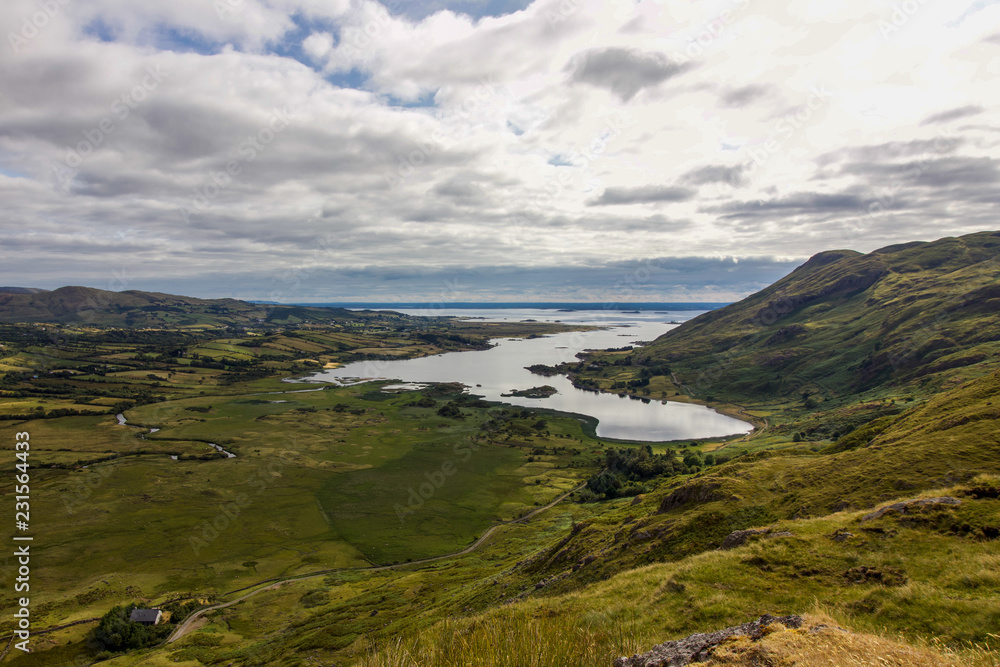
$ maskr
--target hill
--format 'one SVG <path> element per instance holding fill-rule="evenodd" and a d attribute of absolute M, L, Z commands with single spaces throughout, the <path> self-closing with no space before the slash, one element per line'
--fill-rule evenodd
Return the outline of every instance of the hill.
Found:
<path fill-rule="evenodd" d="M 0 287 L 0 294 L 10 293 L 11 294 L 25 294 L 38 293 L 48 291 L 43 289 L 5 286 L 6 287 Z"/>
<path fill-rule="evenodd" d="M 0 291 L 0 323 L 52 323 L 139 328 L 158 328 L 248 325 L 260 327 L 305 323 L 326 323 L 358 318 L 359 314 L 339 308 L 308 307 L 254 304 L 234 299 L 204 299 L 135 290 L 116 292 L 78 286 L 69 286 L 50 291 L 30 291 L 25 288 L 8 288 L 16 291 Z"/>
<path fill-rule="evenodd" d="M 881 386 L 942 388 L 949 379 L 966 371 L 980 373 L 1000 362 L 1000 232 L 984 232 L 961 237 L 890 246 L 863 255 L 846 249 L 820 253 L 773 285 L 741 301 L 700 316 L 667 333 L 630 357 L 634 366 L 668 368 L 690 394 L 704 398 L 710 395 L 734 401 L 759 401 L 764 397 L 792 397 L 806 392 L 830 397 L 855 395 Z"/>

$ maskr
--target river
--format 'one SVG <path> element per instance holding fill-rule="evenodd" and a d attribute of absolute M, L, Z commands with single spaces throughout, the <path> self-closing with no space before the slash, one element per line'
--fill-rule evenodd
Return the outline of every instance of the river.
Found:
<path fill-rule="evenodd" d="M 645 401 L 576 389 L 565 376 L 546 377 L 533 374 L 523 367 L 535 364 L 553 365 L 578 361 L 575 355 L 582 350 L 616 348 L 651 341 L 681 322 L 696 316 L 701 311 L 653 311 L 631 312 L 588 310 L 565 312 L 548 309 L 454 309 L 435 313 L 467 318 L 480 318 L 486 321 L 560 321 L 567 324 L 587 324 L 609 327 L 603 330 L 554 334 L 532 339 L 496 339 L 490 350 L 455 352 L 414 359 L 393 361 L 372 360 L 353 363 L 313 375 L 308 379 L 339 384 L 374 379 L 393 379 L 406 383 L 459 382 L 469 386 L 469 391 L 486 399 L 526 407 L 540 407 L 598 418 L 597 435 L 602 437 L 653 442 L 723 436 L 748 433 L 753 425 L 702 406 L 675 402 Z M 553 386 L 559 392 L 547 398 L 501 396 L 515 390 L 523 390 L 543 385 Z M 424 311 L 398 309 L 404 313 L 424 316 Z"/>

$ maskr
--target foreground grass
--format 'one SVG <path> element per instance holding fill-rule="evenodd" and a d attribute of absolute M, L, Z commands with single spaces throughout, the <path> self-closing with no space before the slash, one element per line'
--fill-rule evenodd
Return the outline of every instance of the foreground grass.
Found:
<path fill-rule="evenodd" d="M 509 614 L 494 614 L 468 619 L 444 621 L 430 632 L 406 639 L 397 638 L 383 649 L 371 647 L 367 655 L 356 663 L 357 667 L 459 667 L 475 665 L 494 667 L 563 667 L 591 665 L 607 666 L 618 656 L 628 654 L 638 649 L 638 641 L 633 635 L 633 630 L 620 621 L 605 627 L 601 624 L 583 625 L 570 624 L 561 618 L 535 617 L 522 609 Z"/>
<path fill-rule="evenodd" d="M 356 667 L 607 667 L 619 656 L 632 655 L 643 650 L 633 648 L 637 643 L 627 629 L 620 627 L 604 630 L 576 626 L 559 619 L 535 618 L 519 613 L 500 617 L 492 617 L 457 623 L 447 622 L 436 628 L 433 634 L 407 640 L 400 638 L 381 650 L 373 649 L 356 663 Z M 821 614 L 808 614 L 802 629 L 789 629 L 779 625 L 770 627 L 768 634 L 757 642 L 743 637 L 731 639 L 714 650 L 711 660 L 701 663 L 709 667 L 796 667 L 994 667 L 996 663 L 988 650 L 976 649 L 957 652 L 935 645 L 912 645 L 903 640 L 844 630 L 831 617 Z"/>
<path fill-rule="evenodd" d="M 963 527 L 977 522 L 987 526 L 1000 526 L 1000 501 L 969 498 L 969 487 L 954 487 L 926 495 L 955 495 L 963 498 L 961 505 L 947 509 L 939 507 L 901 517 L 893 514 L 863 522 L 864 513 L 840 513 L 820 519 L 778 522 L 773 530 L 791 535 L 763 539 L 730 551 L 710 551 L 673 563 L 656 564 L 625 572 L 568 594 L 540 598 L 534 597 L 473 616 L 450 618 L 408 637 L 386 637 L 378 647 L 357 643 L 358 667 L 382 665 L 608 665 L 613 657 L 644 651 L 664 641 L 739 624 L 768 612 L 777 615 L 822 612 L 837 620 L 828 624 L 854 628 L 865 635 L 825 632 L 816 636 L 794 632 L 755 646 L 732 646 L 714 665 L 996 665 L 1000 639 L 994 632 L 1000 613 L 1000 559 L 991 540 L 962 533 Z M 832 539 L 845 531 L 853 534 L 842 541 Z"/>

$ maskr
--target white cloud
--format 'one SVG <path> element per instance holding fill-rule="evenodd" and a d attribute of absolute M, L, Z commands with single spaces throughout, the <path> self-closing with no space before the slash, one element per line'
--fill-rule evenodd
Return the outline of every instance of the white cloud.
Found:
<path fill-rule="evenodd" d="M 325 32 L 314 32 L 302 42 L 303 50 L 315 61 L 323 61 L 333 49 L 333 34 Z"/>
<path fill-rule="evenodd" d="M 331 269 L 378 272 L 390 267 L 444 271 L 494 266 L 596 266 L 657 256 L 803 257 L 830 247 L 872 248 L 892 242 L 967 232 L 994 225 L 995 146 L 1000 92 L 990 85 L 1000 51 L 989 27 L 1000 22 L 1000 6 L 990 5 L 963 19 L 967 7 L 927 3 L 911 15 L 894 16 L 894 3 L 719 0 L 715 2 L 540 0 L 507 15 L 477 17 L 445 9 L 416 20 L 371 0 L 221 0 L 231 13 L 206 0 L 148 4 L 111 0 L 66 1 L 42 20 L 32 0 L 13 0 L 0 8 L 0 29 L 8 36 L 0 57 L 0 190 L 5 203 L 0 258 L 36 268 L 40 281 L 73 282 L 124 263 L 146 281 L 212 273 L 275 275 L 309 262 Z M 338 251 L 316 255 L 316 246 L 330 237 Z"/>

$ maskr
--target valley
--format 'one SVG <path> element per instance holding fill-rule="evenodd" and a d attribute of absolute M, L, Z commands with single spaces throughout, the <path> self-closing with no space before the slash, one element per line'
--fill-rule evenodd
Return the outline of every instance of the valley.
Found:
<path fill-rule="evenodd" d="M 565 359 L 525 359 L 550 375 L 544 382 L 527 370 L 523 389 L 562 382 L 638 405 L 705 405 L 755 421 L 752 433 L 642 442 L 601 437 L 593 420 L 548 408 L 553 398 L 510 397 L 530 405 L 511 405 L 442 378 L 394 377 L 351 383 L 350 363 L 378 369 L 444 352 L 485 351 L 493 340 L 553 341 L 587 327 L 569 322 L 491 322 L 347 311 L 342 321 L 135 328 L 72 322 L 2 324 L 0 439 L 30 431 L 36 569 L 31 582 L 36 652 L 3 657 L 11 665 L 306 665 L 605 664 L 672 638 L 737 625 L 765 614 L 800 614 L 851 630 L 830 642 L 876 642 L 903 664 L 995 665 L 999 590 L 995 545 L 1000 532 L 1000 355 L 1000 324 L 989 296 L 997 281 L 995 232 L 862 254 L 824 253 L 758 295 L 687 321 L 646 344 L 574 352 Z M 94 634 L 98 620 L 118 604 L 164 608 L 174 641 L 114 652 Z M 746 664 L 756 647 L 743 647 L 728 664 Z M 320 373 L 345 379 L 340 385 L 305 381 Z M 421 384 L 393 390 L 397 379 Z M 179 633 L 176 622 L 198 616 Z"/>

